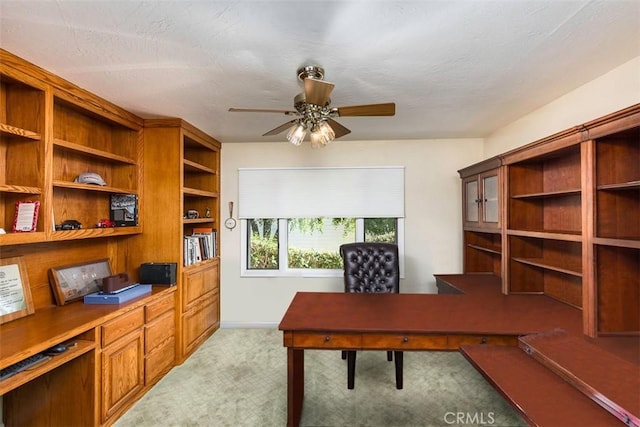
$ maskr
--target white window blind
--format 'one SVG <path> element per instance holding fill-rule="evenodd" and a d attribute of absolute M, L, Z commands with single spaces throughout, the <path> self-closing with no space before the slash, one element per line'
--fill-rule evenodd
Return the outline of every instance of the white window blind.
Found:
<path fill-rule="evenodd" d="M 404 217 L 404 167 L 332 167 L 328 168 L 239 168 L 239 187 L 238 214 L 240 218 L 295 218 L 334 217 L 373 218 L 391 217 L 398 218 Z"/>

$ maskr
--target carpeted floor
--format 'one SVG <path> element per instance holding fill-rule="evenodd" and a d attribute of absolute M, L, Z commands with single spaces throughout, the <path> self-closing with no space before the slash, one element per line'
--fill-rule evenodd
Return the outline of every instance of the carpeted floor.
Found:
<path fill-rule="evenodd" d="M 404 390 L 396 390 L 393 362 L 387 362 L 385 352 L 357 352 L 355 390 L 348 390 L 346 386 L 346 361 L 342 360 L 339 351 L 305 351 L 305 395 L 301 425 L 324 427 L 359 426 L 490 426 L 511 427 L 527 425 L 503 399 L 458 352 L 404 352 Z M 182 365 L 176 367 L 115 423 L 115 427 L 200 426 L 266 427 L 286 425 L 286 350 L 282 343 L 282 333 L 275 329 L 220 329 Z"/>

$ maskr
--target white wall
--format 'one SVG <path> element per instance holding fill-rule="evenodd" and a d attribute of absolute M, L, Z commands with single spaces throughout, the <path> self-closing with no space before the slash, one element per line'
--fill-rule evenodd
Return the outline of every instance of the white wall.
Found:
<path fill-rule="evenodd" d="M 405 277 L 401 284 L 401 292 L 435 292 L 434 273 L 458 273 L 462 270 L 460 181 L 457 170 L 481 160 L 483 139 L 458 139 L 448 140 L 370 141 L 338 141 L 322 149 L 311 149 L 308 144 L 296 147 L 287 142 L 269 143 L 225 143 L 222 150 L 222 217 L 228 216 L 228 201 L 237 202 L 237 170 L 244 167 L 339 166 L 405 166 L 405 193 Z M 277 325 L 296 291 L 343 291 L 342 278 L 240 278 L 240 232 L 238 227 L 231 231 L 221 226 L 221 319 L 223 326 L 244 326 Z"/>
<path fill-rule="evenodd" d="M 484 154 L 485 158 L 508 151 L 512 149 L 625 108 L 640 103 L 640 56 L 588 83 L 496 131 L 485 140 Z"/>

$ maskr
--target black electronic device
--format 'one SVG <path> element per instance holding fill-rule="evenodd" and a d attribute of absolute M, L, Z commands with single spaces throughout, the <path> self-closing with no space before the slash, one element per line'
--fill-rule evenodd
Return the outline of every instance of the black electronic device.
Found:
<path fill-rule="evenodd" d="M 21 361 L 0 370 L 0 381 L 10 377 L 18 373 L 28 369 L 37 364 L 44 361 L 45 361 L 51 358 L 43 353 L 38 353 Z"/>
<path fill-rule="evenodd" d="M 144 263 L 140 265 L 140 283 L 146 284 L 163 285 L 167 285 L 171 286 L 176 284 L 176 279 L 177 263 L 149 262 L 151 263 Z"/>
<path fill-rule="evenodd" d="M 51 347 L 44 352 L 48 355 L 55 355 L 63 353 L 68 349 L 66 345 L 64 343 L 60 343 Z"/>

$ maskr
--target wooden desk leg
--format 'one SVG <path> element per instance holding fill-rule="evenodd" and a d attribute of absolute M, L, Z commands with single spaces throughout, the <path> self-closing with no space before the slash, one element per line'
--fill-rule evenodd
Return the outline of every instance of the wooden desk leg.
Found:
<path fill-rule="evenodd" d="M 287 426 L 292 427 L 296 427 L 300 424 L 304 393 L 304 350 L 287 348 L 287 382 Z"/>

